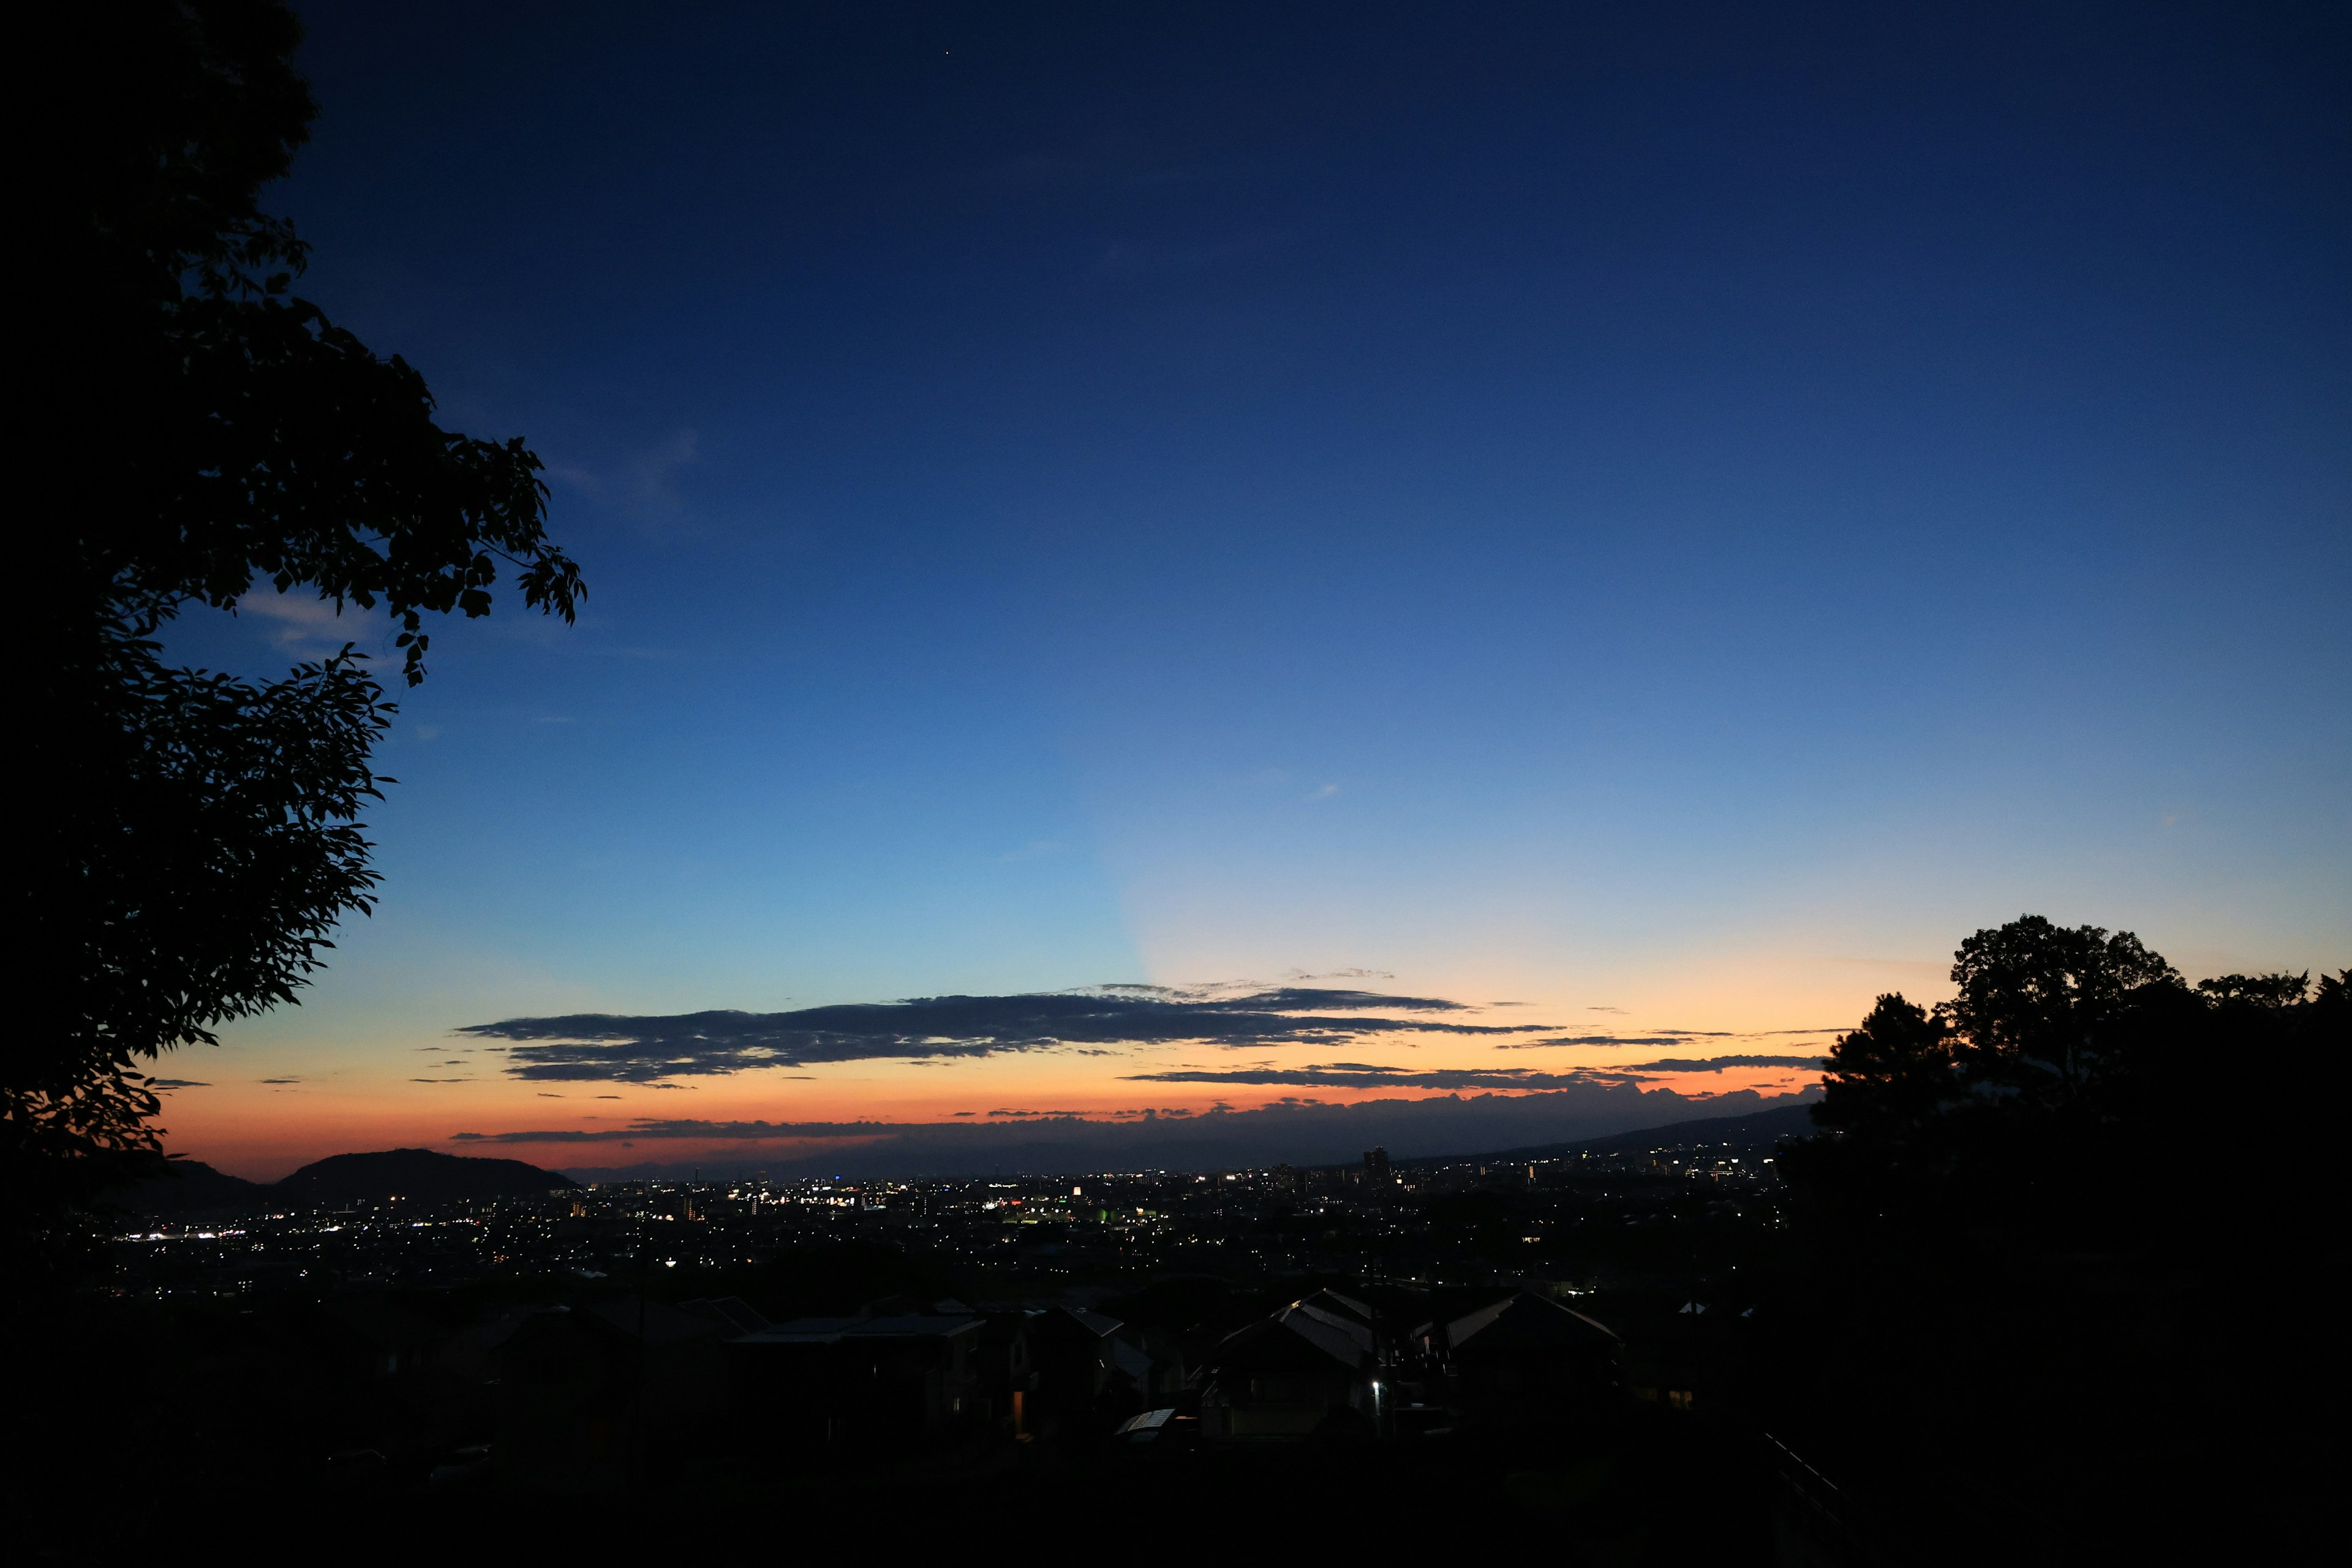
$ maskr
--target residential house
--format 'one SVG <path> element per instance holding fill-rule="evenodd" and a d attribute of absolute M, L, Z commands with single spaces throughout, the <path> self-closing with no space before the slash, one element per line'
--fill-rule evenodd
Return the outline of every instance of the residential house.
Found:
<path fill-rule="evenodd" d="M 979 1352 L 985 1321 L 978 1313 L 866 1313 L 845 1318 L 801 1318 L 734 1336 L 727 1342 L 739 1419 L 754 1433 L 791 1445 L 836 1444 L 872 1445 L 924 1440 L 982 1416 Z"/>
<path fill-rule="evenodd" d="M 1448 1402 L 1468 1425 L 1518 1426 L 1550 1421 L 1619 1395 L 1622 1389 L 1623 1346 L 1616 1334 L 1601 1323 L 1544 1296 L 1522 1289 L 1443 1324 L 1426 1324 L 1415 1334 L 1424 1361 L 1444 1386 Z"/>
<path fill-rule="evenodd" d="M 1201 1377 L 1201 1432 L 1210 1440 L 1297 1439 L 1314 1436 L 1373 1436 L 1381 1427 L 1381 1364 L 1374 1328 L 1353 1313 L 1301 1300 L 1227 1337 L 1206 1356 Z"/>

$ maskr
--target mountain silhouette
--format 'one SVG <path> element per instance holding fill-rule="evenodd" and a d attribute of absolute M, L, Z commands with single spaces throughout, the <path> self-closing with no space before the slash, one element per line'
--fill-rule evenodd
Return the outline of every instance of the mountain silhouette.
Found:
<path fill-rule="evenodd" d="M 360 1200 L 395 1197 L 427 1203 L 538 1194 L 577 1185 L 569 1178 L 516 1160 L 454 1156 L 423 1149 L 398 1149 L 383 1152 L 335 1155 L 299 1168 L 271 1189 L 280 1200 L 305 1206 L 329 1206 Z"/>
<path fill-rule="evenodd" d="M 517 1160 L 453 1156 L 420 1148 L 335 1155 L 302 1167 L 277 1184 L 257 1184 L 233 1177 L 194 1160 L 173 1161 L 173 1174 L 146 1181 L 116 1194 L 115 1201 L 134 1213 L 173 1215 L 235 1210 L 329 1207 L 395 1197 L 428 1204 L 532 1194 L 580 1185 L 571 1177 Z M 1692 1120 L 1580 1141 L 1471 1153 L 1398 1159 L 1399 1166 L 1551 1158 L 1580 1152 L 1620 1152 L 1669 1144 L 1701 1142 L 1769 1146 L 1781 1138 L 1811 1133 L 1810 1105 L 1799 1104 L 1737 1116 Z"/>
<path fill-rule="evenodd" d="M 266 1207 L 273 1189 L 268 1184 L 237 1178 L 194 1160 L 172 1160 L 167 1173 L 110 1194 L 111 1201 L 137 1214 L 177 1215 Z"/>
<path fill-rule="evenodd" d="M 174 1215 L 283 1206 L 292 1208 L 331 1207 L 396 1197 L 425 1204 L 534 1194 L 577 1185 L 570 1178 L 516 1160 L 452 1156 L 419 1148 L 335 1155 L 302 1167 L 275 1184 L 243 1181 L 196 1161 L 173 1161 L 173 1173 L 145 1181 L 117 1194 L 115 1201 L 136 1213 Z"/>
<path fill-rule="evenodd" d="M 1782 1138 L 1809 1136 L 1815 1131 L 1810 1101 L 1734 1116 L 1697 1119 L 1571 1142 L 1515 1148 L 1482 1153 L 1413 1157 L 1395 1163 L 1417 1165 L 1459 1163 L 1473 1161 L 1508 1163 L 1517 1160 L 1554 1158 L 1580 1152 L 1619 1153 L 1680 1144 L 1712 1143 L 1768 1147 Z"/>

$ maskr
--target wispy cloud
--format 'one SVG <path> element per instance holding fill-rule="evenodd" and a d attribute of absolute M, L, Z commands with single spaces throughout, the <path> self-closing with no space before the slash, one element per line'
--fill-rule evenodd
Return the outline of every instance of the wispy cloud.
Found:
<path fill-rule="evenodd" d="M 1655 1047 L 1685 1045 L 1705 1036 L 1677 1032 L 1669 1034 L 1621 1036 L 1617 1035 L 1571 1035 L 1500 1044 L 1497 1048 L 1611 1047 Z"/>
<path fill-rule="evenodd" d="M 1359 1089 L 1498 1089 L 1508 1090 L 1551 1089 L 1628 1076 L 1622 1073 L 1597 1074 L 1573 1069 L 1559 1074 L 1529 1069 L 1413 1069 L 1355 1063 L 1334 1063 L 1299 1068 L 1250 1068 L 1229 1069 L 1181 1069 L 1126 1075 L 1129 1081 Z"/>
<path fill-rule="evenodd" d="M 239 616 L 252 616 L 269 625 L 268 640 L 273 647 L 298 658 L 322 658 L 352 642 L 365 648 L 386 631 L 385 622 L 359 612 L 344 615 L 331 601 L 304 593 L 276 594 L 264 585 L 239 600 L 235 609 Z"/>
<path fill-rule="evenodd" d="M 1181 1069 L 1127 1075 L 1129 1081 L 1239 1084 L 1357 1089 L 1412 1088 L 1453 1091 L 1470 1089 L 1506 1090 L 1558 1089 L 1584 1084 L 1633 1081 L 1664 1073 L 1699 1073 L 1758 1068 L 1820 1068 L 1819 1058 L 1773 1056 L 1728 1056 L 1706 1058 L 1667 1058 L 1602 1068 L 1571 1068 L 1559 1073 L 1523 1068 L 1413 1068 L 1347 1062 L 1293 1068 L 1259 1067 L 1227 1069 Z"/>
<path fill-rule="evenodd" d="M 1632 1072 L 1664 1073 L 1710 1072 L 1729 1069 L 1780 1068 L 1822 1069 L 1823 1060 L 1819 1057 L 1772 1055 L 1727 1055 L 1707 1058 L 1664 1058 L 1626 1065 L 1614 1070 Z"/>
<path fill-rule="evenodd" d="M 593 466 L 559 461 L 549 464 L 549 478 L 587 497 L 643 521 L 659 523 L 674 521 L 683 513 L 684 503 L 677 484 L 680 472 L 699 461 L 698 435 L 692 428 L 683 428 L 607 464 Z"/>
<path fill-rule="evenodd" d="M 731 1141 L 836 1140 L 884 1136 L 921 1124 L 878 1121 L 835 1122 L 772 1122 L 762 1121 L 709 1121 L 696 1119 L 640 1119 L 625 1127 L 585 1130 L 546 1130 L 488 1133 L 462 1131 L 451 1135 L 451 1142 L 505 1143 L 601 1143 L 642 1139 L 704 1139 Z"/>
<path fill-rule="evenodd" d="M 1761 1039 L 1833 1035 L 1843 1031 L 1833 1028 L 1801 1028 L 1740 1032 L 1726 1031 L 1666 1030 L 1653 1034 L 1623 1035 L 1606 1034 L 1559 1036 L 1541 1039 L 1500 1043 L 1496 1049 L 1541 1049 L 1587 1047 L 1656 1047 L 1723 1040 Z"/>

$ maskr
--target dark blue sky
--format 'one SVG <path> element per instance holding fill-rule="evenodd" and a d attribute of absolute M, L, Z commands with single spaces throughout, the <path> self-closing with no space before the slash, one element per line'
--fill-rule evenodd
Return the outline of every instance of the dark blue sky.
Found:
<path fill-rule="evenodd" d="M 1926 990 L 1958 937 L 2025 910 L 2137 929 L 2189 969 L 2342 961 L 2352 938 L 2352 120 L 2346 12 L 2340 6 L 317 5 L 304 58 L 325 113 L 276 205 L 318 246 L 305 290 L 373 345 L 423 368 L 457 427 L 530 438 L 551 467 L 553 530 L 588 570 L 590 614 L 568 634 L 508 616 L 450 633 L 387 756 L 402 784 L 378 816 L 389 902 L 308 1009 L 257 1026 L 271 1041 L 541 1013 L 777 1006 L 1123 980 L 1212 981 L 1367 965 L 1441 994 L 1694 1009 L 1742 1028 L 1814 1024 L 1896 981 Z M 238 636 L 303 647 L 319 629 L 262 613 Z M 249 658 L 261 645 L 191 627 L 199 652 Z"/>

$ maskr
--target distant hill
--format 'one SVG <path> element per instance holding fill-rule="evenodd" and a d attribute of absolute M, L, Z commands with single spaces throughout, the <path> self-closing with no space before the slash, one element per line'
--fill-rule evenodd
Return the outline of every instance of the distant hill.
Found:
<path fill-rule="evenodd" d="M 1588 1140 L 1573 1146 L 1578 1152 L 1613 1152 L 1697 1143 L 1769 1145 L 1783 1138 L 1809 1136 L 1815 1131 L 1811 1102 L 1738 1116 L 1696 1120 Z"/>
<path fill-rule="evenodd" d="M 333 1206 L 359 1200 L 396 1196 L 426 1203 L 531 1194 L 577 1185 L 570 1178 L 515 1160 L 454 1156 L 423 1149 L 397 1149 L 390 1151 L 332 1156 L 297 1170 L 271 1189 L 278 1201 L 306 1207 Z"/>
<path fill-rule="evenodd" d="M 110 1194 L 110 1200 L 136 1214 L 184 1215 L 222 1211 L 244 1211 L 267 1205 L 270 1186 L 234 1177 L 195 1160 L 172 1160 L 167 1173 Z"/>
<path fill-rule="evenodd" d="M 397 1196 L 426 1204 L 530 1194 L 577 1185 L 569 1177 L 513 1160 L 452 1156 L 417 1148 L 333 1156 L 304 1166 L 278 1184 L 258 1184 L 228 1175 L 197 1161 L 173 1161 L 172 1173 L 145 1181 L 111 1195 L 111 1200 L 134 1213 L 170 1215 L 255 1211 L 279 1205 L 289 1208 L 331 1207 Z"/>
<path fill-rule="evenodd" d="M 1557 1158 L 1574 1153 L 1615 1153 L 1692 1144 L 1729 1144 L 1767 1147 L 1784 1138 L 1806 1136 L 1815 1131 L 1809 1102 L 1737 1116 L 1699 1119 L 1577 1141 L 1477 1153 L 1395 1161 L 1398 1165 L 1444 1164 L 1474 1160 L 1502 1162 Z"/>

